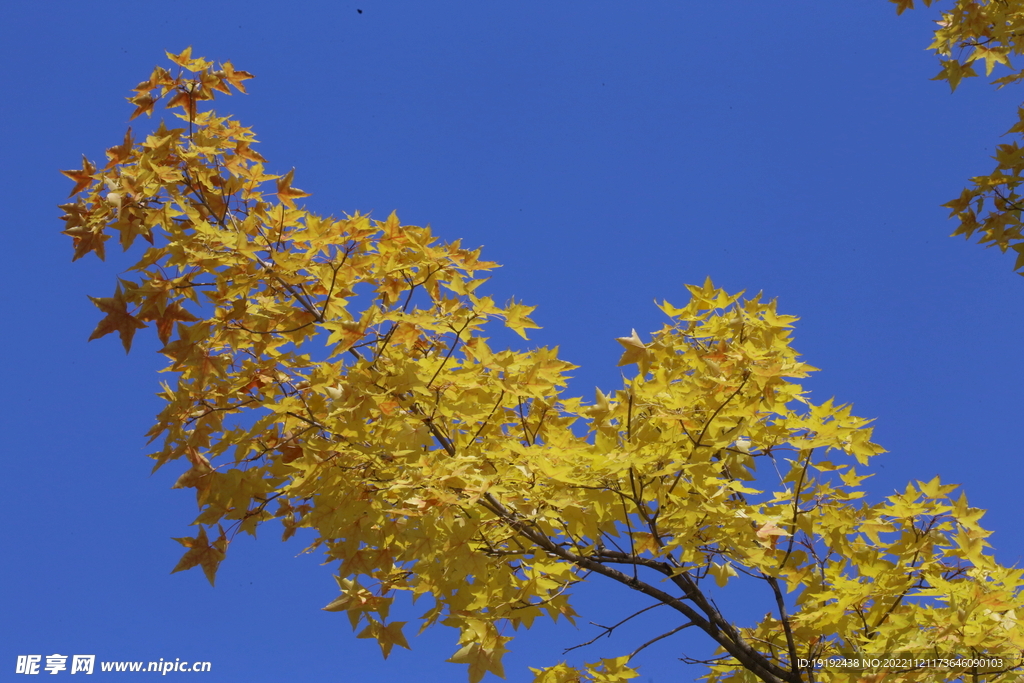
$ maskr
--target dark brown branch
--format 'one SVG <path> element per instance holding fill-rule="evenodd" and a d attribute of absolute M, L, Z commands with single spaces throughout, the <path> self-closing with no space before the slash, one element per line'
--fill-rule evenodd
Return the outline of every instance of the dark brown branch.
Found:
<path fill-rule="evenodd" d="M 263 331 L 253 330 L 238 323 L 227 325 L 228 329 L 239 329 L 247 332 L 251 334 L 262 335 L 284 334 L 297 331 L 313 325 L 315 321 L 311 321 L 292 328 L 278 329 Z"/>
<path fill-rule="evenodd" d="M 349 256 L 347 252 L 340 263 L 335 266 L 332 263 L 332 279 L 322 307 L 319 316 L 320 322 L 326 319 L 327 310 L 335 287 L 338 272 L 344 264 Z"/>
<path fill-rule="evenodd" d="M 502 390 L 500 394 L 498 400 L 487 417 L 482 423 L 470 441 L 471 442 L 475 441 L 490 421 L 497 409 L 501 405 L 506 391 Z"/>
<path fill-rule="evenodd" d="M 472 320 L 473 320 L 477 317 L 475 315 L 467 320 L 465 324 L 460 330 L 456 331 L 455 338 L 445 357 L 426 386 L 428 388 L 430 388 L 442 370 L 448 362 L 458 345 L 461 339 L 461 335 L 469 325 Z M 454 331 L 454 327 L 450 328 Z"/>
<path fill-rule="evenodd" d="M 423 421 L 427 426 L 431 433 L 450 457 L 455 457 L 455 448 L 450 438 L 441 432 L 431 417 L 423 417 Z"/>
<path fill-rule="evenodd" d="M 320 312 L 307 300 L 305 296 L 295 290 L 293 286 L 283 281 L 280 277 L 273 273 L 273 264 L 258 257 L 255 259 L 270 275 L 273 279 L 285 289 L 305 310 L 313 316 L 316 322 L 323 322 L 323 318 Z"/>
<path fill-rule="evenodd" d="M 786 608 L 785 601 L 779 585 L 778 579 L 765 574 L 764 577 L 772 588 L 778 610 L 785 634 L 789 655 L 791 671 L 799 678 L 798 658 L 791 625 Z"/>
<path fill-rule="evenodd" d="M 602 575 L 659 601 L 682 613 L 691 622 L 710 636 L 742 665 L 766 683 L 802 683 L 800 676 L 780 667 L 749 645 L 732 625 L 728 623 L 685 574 L 675 575 L 673 569 L 666 564 L 662 572 L 668 575 L 672 581 L 684 591 L 684 598 L 678 598 L 656 587 L 632 577 L 589 557 L 578 555 L 556 543 L 523 519 L 500 503 L 493 494 L 488 493 L 479 501 L 482 505 L 523 536 L 548 553 L 597 574 Z M 685 598 L 691 600 L 705 613 L 706 618 L 685 602 Z"/>
<path fill-rule="evenodd" d="M 523 402 L 521 397 L 517 397 L 517 410 L 522 431 L 523 431 L 523 439 L 526 445 L 533 445 L 529 431 L 529 430 L 526 424 L 525 416 L 523 412 Z"/>
<path fill-rule="evenodd" d="M 627 416 L 627 422 L 626 426 L 627 430 L 627 442 L 631 442 L 632 434 L 632 423 L 633 401 L 633 388 L 631 385 L 628 397 Z"/>
<path fill-rule="evenodd" d="M 813 453 L 813 449 L 809 449 L 796 487 L 794 493 L 793 513 L 791 523 L 792 529 L 786 552 L 779 565 L 780 569 L 784 567 L 792 552 L 797 533 L 797 519 L 799 512 L 799 499 L 809 466 L 810 460 Z"/>
<path fill-rule="evenodd" d="M 629 514 L 625 504 L 626 496 L 619 490 L 615 491 L 619 496 L 624 515 L 624 519 L 627 529 L 627 533 L 630 545 L 630 555 L 634 558 L 639 559 L 636 553 L 635 542 L 633 536 L 633 532 Z M 633 578 L 638 579 L 637 570 L 637 564 L 633 562 Z"/>

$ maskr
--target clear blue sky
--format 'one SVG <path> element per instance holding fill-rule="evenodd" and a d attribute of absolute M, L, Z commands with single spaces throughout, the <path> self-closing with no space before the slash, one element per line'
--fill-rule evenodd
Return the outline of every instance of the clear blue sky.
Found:
<path fill-rule="evenodd" d="M 1018 565 L 1024 552 L 1020 515 L 1024 281 L 1010 271 L 1011 258 L 947 236 L 955 228 L 939 205 L 959 194 L 968 177 L 990 171 L 993 145 L 1014 120 L 1020 93 L 972 80 L 951 96 L 927 47 L 935 9 L 897 16 L 888 2 L 479 2 L 344 0 L 329 2 L 113 2 L 100 3 L 7 3 L 0 12 L 0 53 L 5 69 L 0 108 L 0 204 L 4 381 L 1 449 L 6 477 L 0 589 L 0 681 L 13 680 L 17 654 L 95 654 L 99 660 L 208 660 L 213 673 L 167 675 L 207 681 L 463 681 L 463 666 L 443 663 L 453 650 L 452 634 L 424 635 L 384 663 L 375 642 L 355 639 L 344 615 L 319 611 L 337 592 L 330 568 L 270 533 L 235 541 L 212 589 L 199 571 L 169 575 L 183 549 L 169 538 L 191 535 L 193 493 L 169 488 L 181 470 L 173 464 L 152 477 L 143 435 L 157 410 L 159 356 L 152 335 L 141 335 L 127 359 L 115 337 L 85 343 L 99 316 L 85 296 L 109 296 L 125 260 L 113 247 L 105 265 L 91 256 L 75 264 L 58 215 L 72 184 L 58 172 L 121 141 L 131 108 L 123 99 L 171 49 L 227 61 L 256 75 L 246 96 L 218 99 L 217 108 L 254 127 L 272 171 L 296 170 L 295 185 L 313 194 L 307 206 L 324 213 L 397 211 L 404 223 L 429 224 L 445 239 L 461 238 L 504 266 L 487 286 L 498 301 L 515 296 L 539 307 L 531 343 L 560 346 L 560 355 L 577 364 L 572 395 L 620 386 L 616 337 L 658 329 L 664 322 L 652 299 L 686 302 L 684 285 L 712 277 L 719 286 L 777 297 L 782 312 L 799 316 L 795 345 L 820 372 L 808 383 L 815 399 L 854 403 L 856 414 L 877 418 L 876 440 L 888 449 L 868 484 L 875 497 L 933 475 L 964 485 L 972 505 L 984 508 L 999 561 Z M 556 663 L 562 649 L 593 637 L 585 612 L 578 631 L 568 627 L 520 633 L 505 664 L 509 681 L 531 680 L 527 667 Z M 698 672 L 675 657 L 708 654 L 707 642 L 687 631 L 647 651 L 639 681 L 690 681 Z M 585 659 L 628 653 L 651 628 L 594 644 Z M 583 599 L 606 623 L 629 613 L 627 602 L 591 594 Z M 770 609 L 739 595 L 729 605 L 759 617 Z M 96 674 L 98 679 L 132 680 L 154 675 Z"/>

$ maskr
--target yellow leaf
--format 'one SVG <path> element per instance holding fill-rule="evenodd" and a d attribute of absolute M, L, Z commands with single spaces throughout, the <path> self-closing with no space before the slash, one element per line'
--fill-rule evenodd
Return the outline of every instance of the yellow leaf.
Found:
<path fill-rule="evenodd" d="M 774 550 L 780 536 L 789 536 L 790 534 L 779 526 L 773 521 L 767 521 L 757 530 L 756 535 L 758 539 L 758 543 L 764 547 Z"/>
<path fill-rule="evenodd" d="M 506 651 L 502 644 L 492 648 L 484 648 L 478 643 L 473 642 L 463 646 L 447 661 L 455 663 L 465 663 L 469 665 L 469 679 L 471 683 L 479 683 L 487 671 L 501 678 L 504 678 L 504 672 L 501 660 L 503 655 Z M 502 642 L 508 638 L 501 638 Z"/>
<path fill-rule="evenodd" d="M 376 639 L 386 660 L 394 646 L 397 645 L 406 649 L 410 649 L 402 630 L 406 622 L 393 622 L 384 624 L 371 619 L 369 625 L 356 636 L 360 638 L 367 638 Z"/>
<path fill-rule="evenodd" d="M 283 204 L 292 209 L 296 208 L 294 200 L 298 198 L 307 197 L 312 195 L 299 189 L 291 187 L 292 182 L 295 170 L 293 169 L 284 176 L 277 180 L 277 194 L 279 199 Z"/>
<path fill-rule="evenodd" d="M 717 563 L 712 562 L 709 571 L 715 579 L 716 583 L 719 587 L 723 588 L 727 585 L 729 578 L 734 577 L 738 575 L 731 563 L 727 562 L 721 565 Z"/>
<path fill-rule="evenodd" d="M 968 62 L 972 62 L 978 59 L 984 59 L 986 64 L 986 76 L 990 75 L 996 63 L 999 63 L 1011 68 L 1009 60 L 1007 56 L 1008 48 L 989 48 L 979 45 L 975 45 L 974 50 L 968 58 Z"/>
<path fill-rule="evenodd" d="M 505 319 L 505 325 L 514 331 L 524 339 L 528 338 L 525 332 L 526 329 L 541 329 L 528 316 L 536 307 L 525 306 L 517 303 L 513 300 L 503 309 L 502 314 Z"/>
<path fill-rule="evenodd" d="M 636 363 L 639 367 L 642 374 L 646 374 L 652 360 L 652 354 L 648 348 L 639 337 L 635 329 L 633 329 L 630 337 L 615 338 L 626 349 L 617 364 L 619 367 Z"/>

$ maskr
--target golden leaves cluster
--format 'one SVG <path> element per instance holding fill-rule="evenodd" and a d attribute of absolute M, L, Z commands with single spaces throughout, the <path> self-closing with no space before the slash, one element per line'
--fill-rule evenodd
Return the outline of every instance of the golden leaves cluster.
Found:
<path fill-rule="evenodd" d="M 934 80 L 946 80 L 954 92 L 964 78 L 976 77 L 975 63 L 984 62 L 986 77 L 991 76 L 996 66 L 1001 65 L 1009 73 L 991 81 L 1000 88 L 1024 81 L 1024 71 L 1010 61 L 1024 53 L 1024 0 L 956 0 L 936 23 L 933 41 L 929 47 L 940 57 L 942 69 Z M 1017 120 L 1006 132 L 1014 139 L 996 146 L 995 166 L 991 173 L 971 178 L 972 185 L 961 192 L 960 196 L 944 205 L 960 223 L 953 234 L 969 238 L 976 236 L 980 244 L 1016 253 L 1014 271 L 1024 270 L 1024 224 L 1021 220 L 1024 198 L 1019 192 L 1024 165 L 1020 136 L 1024 133 L 1024 106 L 1018 108 Z M 913 0 L 890 0 L 897 4 L 899 13 L 914 6 Z M 929 7 L 933 0 L 925 0 L 924 4 Z"/>
<path fill-rule="evenodd" d="M 862 466 L 882 450 L 870 440 L 870 428 L 845 405 L 811 403 L 796 380 L 812 371 L 789 345 L 794 318 L 777 313 L 775 303 L 726 293 L 708 282 L 689 288 L 690 302 L 681 308 L 662 303 L 668 322 L 648 339 L 635 332 L 618 340 L 626 350 L 619 364 L 640 370 L 613 393 L 598 391 L 593 404 L 562 396 L 572 365 L 558 358 L 556 349 L 494 350 L 483 333 L 494 320 L 525 337 L 532 309 L 514 301 L 502 307 L 481 293 L 478 273 L 495 267 L 474 250 L 438 242 L 429 229 L 364 216 L 322 217 L 296 204 L 308 194 L 292 186 L 294 173 L 268 174 L 249 128 L 198 106 L 250 76 L 226 64 L 218 67 L 187 52 L 170 56 L 178 72 L 158 68 L 130 100 L 141 114 L 164 98 L 184 127 L 158 126 L 139 143 L 129 134 L 102 168 L 88 161 L 72 177 L 76 201 L 63 207 L 76 258 L 102 249 L 113 230 L 126 250 L 141 236 L 147 246 L 111 298 L 92 299 L 104 315 L 91 338 L 117 331 L 127 351 L 136 331 L 153 323 L 172 376 L 160 393 L 165 403 L 149 436 L 159 443 L 155 468 L 177 459 L 187 464 L 175 486 L 196 490 L 199 529 L 175 571 L 200 565 L 211 582 L 233 536 L 277 519 L 287 539 L 303 528 L 337 568 L 339 595 L 323 609 L 345 612 L 359 637 L 376 639 L 385 655 L 409 643 L 390 609 L 400 592 L 422 599 L 421 629 L 440 624 L 459 630 L 459 644 L 450 661 L 466 664 L 471 682 L 502 671 L 502 656 L 514 630 L 543 618 L 572 620 L 571 588 L 583 579 L 611 581 L 670 607 L 716 641 L 728 658 L 712 666 L 712 680 L 744 680 L 750 668 L 782 676 L 798 657 L 885 644 L 892 651 L 918 646 L 926 636 L 967 639 L 976 651 L 1024 645 L 1014 614 L 1020 607 L 1017 575 L 996 565 L 986 551 L 980 515 L 936 480 L 868 506 L 852 461 Z M 742 573 L 765 583 L 771 596 L 788 592 L 794 610 L 747 629 L 730 624 L 708 596 Z M 635 677 L 630 654 L 574 668 L 565 663 L 535 670 L 536 681 L 620 681 Z"/>

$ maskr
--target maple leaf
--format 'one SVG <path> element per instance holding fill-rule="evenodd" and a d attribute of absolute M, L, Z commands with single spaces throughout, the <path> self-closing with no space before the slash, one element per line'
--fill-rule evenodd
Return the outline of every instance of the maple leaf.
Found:
<path fill-rule="evenodd" d="M 92 228 L 86 225 L 80 225 L 63 230 L 63 234 L 73 237 L 74 251 L 73 262 L 91 252 L 95 252 L 102 262 L 105 258 L 104 242 L 111 238 L 103 232 L 102 226 Z"/>
<path fill-rule="evenodd" d="M 132 120 L 144 113 L 150 116 L 152 112 L 156 100 L 146 91 L 133 97 L 127 98 L 130 103 L 136 105 L 136 108 L 130 116 L 129 120 Z"/>
<path fill-rule="evenodd" d="M 524 339 L 528 338 L 525 331 L 527 329 L 541 329 L 528 316 L 536 307 L 527 306 L 516 302 L 512 299 L 502 312 L 505 319 L 505 325 L 514 331 Z"/>
<path fill-rule="evenodd" d="M 978 75 L 970 64 L 963 64 L 955 59 L 953 60 L 942 60 L 943 70 L 930 80 L 947 80 L 951 88 L 951 91 L 955 91 L 963 78 L 972 77 L 977 77 Z"/>
<path fill-rule="evenodd" d="M 131 128 L 129 127 L 126 132 L 123 144 L 106 149 L 106 154 L 109 160 L 105 168 L 107 170 L 125 162 L 131 155 L 133 144 L 131 133 Z"/>
<path fill-rule="evenodd" d="M 294 199 L 298 198 L 311 196 L 311 195 L 297 188 L 290 187 L 295 170 L 293 169 L 284 176 L 277 180 L 277 194 L 281 202 L 291 209 L 296 209 Z"/>
<path fill-rule="evenodd" d="M 117 209 L 118 221 L 110 226 L 120 232 L 120 241 L 123 251 L 128 251 L 137 237 L 141 236 L 152 245 L 154 241 L 150 227 L 145 225 L 137 213 L 121 215 L 121 204 L 123 200 L 119 193 L 111 193 L 107 194 L 107 201 Z"/>
<path fill-rule="evenodd" d="M 651 362 L 652 356 L 651 352 L 648 348 L 640 339 L 634 328 L 630 337 L 615 338 L 626 349 L 617 365 L 619 367 L 635 363 L 639 365 L 642 373 L 646 373 Z"/>
<path fill-rule="evenodd" d="M 914 0 L 890 0 L 892 3 L 897 5 L 897 15 L 900 15 L 908 9 L 914 9 Z"/>
<path fill-rule="evenodd" d="M 192 46 L 188 46 L 179 54 L 174 54 L 165 50 L 165 54 L 169 60 L 180 66 L 185 66 L 191 59 Z"/>
<path fill-rule="evenodd" d="M 208 336 L 208 326 L 201 323 L 191 326 L 182 324 L 178 324 L 177 337 L 158 351 L 174 360 L 172 368 L 176 370 L 184 364 L 188 359 L 202 355 L 202 345 Z"/>
<path fill-rule="evenodd" d="M 197 115 L 197 99 L 195 91 L 189 87 L 181 86 L 178 90 L 175 95 L 168 100 L 165 106 L 168 109 L 180 106 L 185 110 L 188 120 L 193 120 Z"/>
<path fill-rule="evenodd" d="M 990 75 L 997 63 L 999 63 L 1012 68 L 1007 56 L 1008 48 L 1002 48 L 990 49 L 980 46 L 975 46 L 974 52 L 968 58 L 968 62 L 972 62 L 978 59 L 984 59 L 986 66 L 986 76 Z"/>
<path fill-rule="evenodd" d="M 199 319 L 182 307 L 179 302 L 174 302 L 166 307 L 160 316 L 156 320 L 156 325 L 159 339 L 164 345 L 168 344 L 175 323 L 179 321 L 190 322 L 196 321 Z"/>
<path fill-rule="evenodd" d="M 596 397 L 594 405 L 586 409 L 585 414 L 592 418 L 595 422 L 599 422 L 606 418 L 611 412 L 611 405 L 608 396 L 603 393 L 598 387 L 596 390 Z"/>
<path fill-rule="evenodd" d="M 165 51 L 166 56 L 173 62 L 185 69 L 192 72 L 201 71 L 210 67 L 212 63 L 202 58 L 192 58 L 191 53 L 192 48 L 190 46 L 177 55 Z"/>
<path fill-rule="evenodd" d="M 73 196 L 90 185 L 93 180 L 96 168 L 83 154 L 83 165 L 81 170 L 64 170 L 60 172 L 75 182 L 75 186 L 69 194 L 69 197 Z"/>
<path fill-rule="evenodd" d="M 242 81 L 254 78 L 253 74 L 243 70 L 236 70 L 230 62 L 225 62 L 222 64 L 223 78 L 242 93 L 246 93 L 245 87 L 242 85 Z"/>
<path fill-rule="evenodd" d="M 129 353 L 134 332 L 147 326 L 129 313 L 127 307 L 120 284 L 116 288 L 114 297 L 108 298 L 89 297 L 92 302 L 102 311 L 107 314 L 100 322 L 89 337 L 89 342 L 113 332 L 118 332 L 126 352 Z"/>
<path fill-rule="evenodd" d="M 408 622 L 394 622 L 383 624 L 371 619 L 369 624 L 356 638 L 376 639 L 382 651 L 384 658 L 388 657 L 395 644 L 406 649 L 411 649 L 402 631 L 403 627 Z"/>
<path fill-rule="evenodd" d="M 774 550 L 780 536 L 786 536 L 791 535 L 772 521 L 766 522 L 757 530 L 756 535 L 758 539 L 758 543 L 767 548 Z"/>
<path fill-rule="evenodd" d="M 196 537 L 173 538 L 188 549 L 171 572 L 172 573 L 186 570 L 196 566 L 200 566 L 212 587 L 215 582 L 215 575 L 220 563 L 224 559 L 227 542 L 223 529 L 220 530 L 220 536 L 214 543 L 210 545 L 205 528 L 201 526 Z"/>
<path fill-rule="evenodd" d="M 490 672 L 499 677 L 504 678 L 504 672 L 502 664 L 502 657 L 507 650 L 499 643 L 496 647 L 486 648 L 474 642 L 463 646 L 446 661 L 454 663 L 464 663 L 469 664 L 469 678 L 471 683 L 478 683 L 486 673 Z"/>

